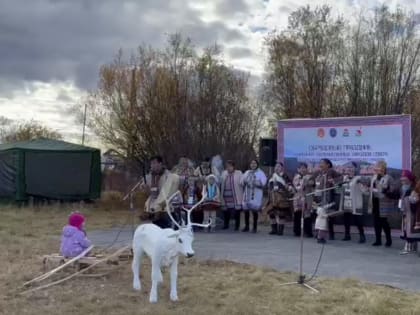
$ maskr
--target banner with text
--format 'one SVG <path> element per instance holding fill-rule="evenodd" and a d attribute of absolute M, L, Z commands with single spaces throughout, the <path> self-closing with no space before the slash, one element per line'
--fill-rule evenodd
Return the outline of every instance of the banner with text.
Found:
<path fill-rule="evenodd" d="M 392 171 L 399 171 L 403 169 L 411 169 L 411 117 L 407 115 L 399 115 L 397 116 L 381 116 L 348 118 L 285 120 L 278 122 L 278 159 L 286 164 L 286 168 L 289 172 L 294 173 L 300 162 L 305 162 L 312 168 L 317 168 L 321 158 L 329 158 L 339 172 L 351 162 L 355 162 L 359 165 L 361 174 L 372 174 L 374 165 L 379 159 L 387 162 L 388 168 Z"/>

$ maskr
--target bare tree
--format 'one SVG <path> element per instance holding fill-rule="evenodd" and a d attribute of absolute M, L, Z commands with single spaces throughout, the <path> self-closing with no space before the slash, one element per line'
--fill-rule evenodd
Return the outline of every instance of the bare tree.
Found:
<path fill-rule="evenodd" d="M 53 130 L 35 121 L 23 122 L 14 123 L 8 120 L 8 125 L 0 132 L 1 140 L 2 142 L 7 143 L 21 141 L 27 141 L 42 138 L 54 139 L 58 140 L 62 139 L 62 135 L 56 131 Z"/>
<path fill-rule="evenodd" d="M 335 90 L 340 69 L 337 54 L 343 44 L 342 33 L 344 23 L 341 18 L 333 18 L 330 7 L 326 6 L 318 7 L 312 11 L 308 5 L 297 10 L 290 15 L 288 29 L 278 34 L 274 34 L 268 37 L 267 42 L 269 52 L 268 73 L 269 77 L 268 81 L 276 104 L 274 112 L 278 118 L 309 117 L 320 117 L 335 106 L 331 103 L 335 98 L 330 97 L 335 95 L 330 92 Z"/>
<path fill-rule="evenodd" d="M 255 142 L 262 117 L 260 108 L 255 114 L 255 104 L 248 99 L 247 90 L 248 75 L 226 66 L 220 56 L 220 51 L 217 45 L 207 48 L 199 56 L 189 40 L 184 38 L 179 34 L 169 35 L 167 48 L 161 50 L 146 46 L 140 46 L 136 54 L 126 60 L 120 50 L 113 63 L 101 66 L 99 88 L 88 96 L 87 102 L 90 114 L 89 125 L 104 143 L 115 149 L 123 156 L 131 160 L 143 160 L 152 154 L 160 153 L 165 156 L 169 164 L 175 163 L 180 156 L 186 155 L 198 161 L 205 156 L 220 153 L 229 158 L 246 159 L 254 153 L 252 149 Z"/>

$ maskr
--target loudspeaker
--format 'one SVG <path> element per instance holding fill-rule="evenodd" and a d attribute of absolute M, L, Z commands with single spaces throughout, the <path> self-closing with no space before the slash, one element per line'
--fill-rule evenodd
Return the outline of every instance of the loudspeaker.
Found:
<path fill-rule="evenodd" d="M 277 141 L 276 139 L 266 138 L 261 138 L 260 141 L 260 153 L 259 151 L 260 164 L 264 166 L 275 166 L 275 165 L 277 158 Z"/>

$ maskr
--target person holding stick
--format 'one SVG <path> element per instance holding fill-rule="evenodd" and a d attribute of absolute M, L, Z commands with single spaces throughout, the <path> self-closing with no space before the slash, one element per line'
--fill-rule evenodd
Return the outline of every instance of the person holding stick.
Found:
<path fill-rule="evenodd" d="M 145 204 L 145 213 L 147 219 L 152 219 L 152 222 L 162 228 L 169 228 L 172 224 L 166 212 L 166 198 L 172 195 L 179 190 L 180 184 L 179 186 L 180 180 L 178 175 L 172 173 L 163 166 L 163 158 L 160 156 L 154 156 L 150 158 L 151 171 L 146 176 L 145 182 L 142 183 L 141 188 L 144 191 L 148 194 L 148 198 Z"/>

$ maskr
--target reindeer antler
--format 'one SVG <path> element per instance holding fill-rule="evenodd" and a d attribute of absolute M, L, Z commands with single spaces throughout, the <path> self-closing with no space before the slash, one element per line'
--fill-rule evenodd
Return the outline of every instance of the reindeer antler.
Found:
<path fill-rule="evenodd" d="M 208 224 L 205 224 L 191 223 L 191 215 L 192 211 L 202 204 L 206 199 L 207 195 L 207 194 L 203 192 L 201 200 L 189 209 L 183 208 L 187 213 L 187 225 L 199 227 L 208 228 L 211 224 L 211 219 L 210 219 Z"/>
<path fill-rule="evenodd" d="M 173 223 L 180 229 L 181 227 L 178 223 L 173 217 L 171 211 L 171 203 L 170 203 L 177 195 L 181 195 L 182 198 L 182 196 L 179 190 L 176 192 L 168 198 L 165 199 L 166 205 L 166 210 L 168 215 Z"/>

